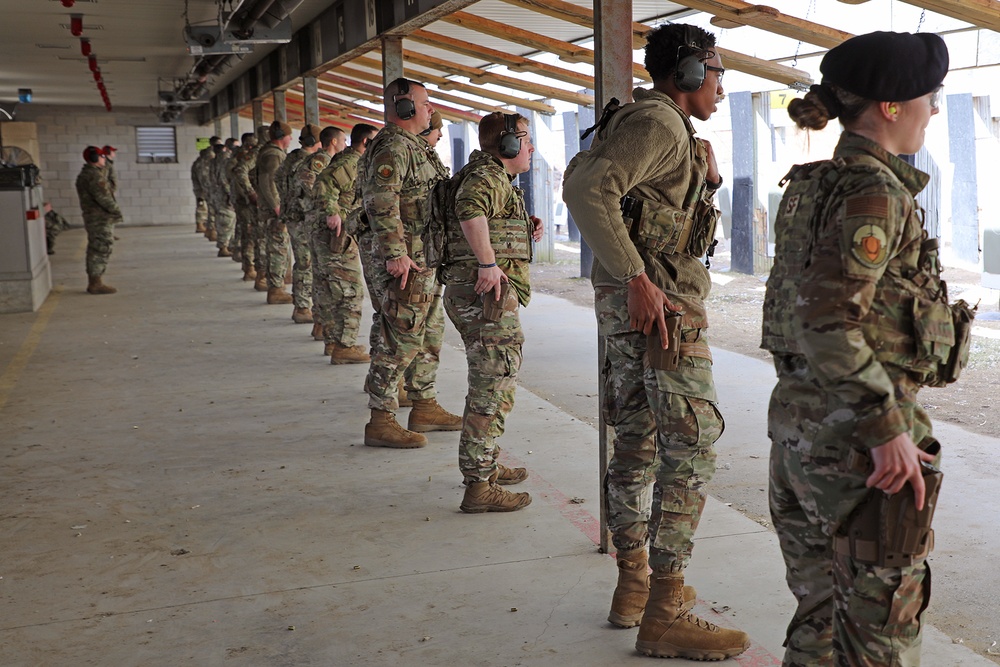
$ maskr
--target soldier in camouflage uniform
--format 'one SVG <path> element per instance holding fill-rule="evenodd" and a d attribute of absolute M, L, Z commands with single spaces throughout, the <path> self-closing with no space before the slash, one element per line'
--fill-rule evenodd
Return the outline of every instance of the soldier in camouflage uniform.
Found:
<path fill-rule="evenodd" d="M 292 140 L 291 127 L 286 123 L 276 120 L 269 127 L 269 142 L 263 147 L 258 155 L 256 164 L 259 229 L 266 240 L 267 251 L 265 268 L 267 285 L 267 304 L 285 304 L 292 303 L 292 296 L 284 290 L 284 277 L 286 272 L 288 252 L 288 235 L 280 219 L 281 203 L 277 185 L 278 179 L 278 171 L 286 159 L 286 152 Z"/>
<path fill-rule="evenodd" d="M 747 634 L 717 627 L 695 616 L 686 603 L 684 576 L 707 495 L 706 486 L 716 470 L 714 445 L 725 427 L 717 403 L 707 331 L 706 301 L 712 281 L 701 259 L 712 246 L 718 212 L 711 200 L 722 181 L 710 145 L 697 137 L 689 116 L 707 121 L 724 94 L 721 81 L 724 70 L 712 35 L 694 26 L 675 24 L 660 27 L 647 36 L 645 64 L 654 88 L 634 90 L 635 103 L 622 107 L 599 132 L 594 148 L 577 156 L 568 167 L 563 197 L 595 257 L 592 275 L 599 331 L 606 339 L 604 418 L 615 430 L 614 450 L 605 479 L 607 514 L 620 572 L 608 621 L 623 628 L 641 624 L 635 648 L 645 655 L 705 660 L 736 656 L 749 647 Z M 648 563 L 654 572 L 647 590 L 647 538 L 649 543 Z"/>
<path fill-rule="evenodd" d="M 439 274 L 446 287 L 444 297 L 446 313 L 461 335 L 466 351 L 468 366 L 468 390 L 459 445 L 459 464 L 466 490 L 460 509 L 468 513 L 515 511 L 531 504 L 529 493 L 511 493 L 497 486 L 520 483 L 529 476 L 525 468 L 508 468 L 497 461 L 500 449 L 495 440 L 503 434 L 506 418 L 512 408 L 524 338 L 518 315 L 518 305 L 527 306 L 530 299 L 529 266 L 533 241 L 542 238 L 542 221 L 526 212 L 522 190 L 511 185 L 511 178 L 530 169 L 533 148 L 525 117 L 497 112 L 485 116 L 479 123 L 480 150 L 472 152 L 467 163 L 455 177 L 454 210 L 460 229 L 445 228 L 445 258 Z"/>
<path fill-rule="evenodd" d="M 216 243 L 218 250 L 217 257 L 231 257 L 229 246 L 235 228 L 235 210 L 231 185 L 228 175 L 229 162 L 232 158 L 232 152 L 238 143 L 231 137 L 223 143 L 215 145 L 215 158 L 212 163 L 210 175 L 212 187 L 210 197 L 213 201 L 216 213 Z"/>
<path fill-rule="evenodd" d="M 423 249 L 420 237 L 424 223 L 424 213 L 431 184 L 446 175 L 437 170 L 428 155 L 432 149 L 416 135 L 428 127 L 433 110 L 424 85 L 398 78 L 387 86 L 385 92 L 387 124 L 370 143 L 366 156 L 364 172 L 358 174 L 365 210 L 380 260 L 372 265 L 373 281 L 386 286 L 386 296 L 380 311 L 384 341 L 373 357 L 368 377 L 370 420 L 365 429 L 365 444 L 371 446 L 412 448 L 426 445 L 423 431 L 461 429 L 461 419 L 437 405 L 435 386 L 440 342 L 427 340 L 428 323 L 443 317 L 436 272 L 422 267 Z M 398 383 L 411 362 L 425 352 L 424 367 L 413 374 L 413 388 L 407 387 L 413 405 L 406 430 L 395 421 Z"/>
<path fill-rule="evenodd" d="M 202 151 L 203 161 L 199 164 L 196 160 L 197 177 L 202 189 L 206 194 L 207 216 L 205 222 L 205 237 L 213 243 L 217 237 L 215 226 L 216 211 L 213 204 L 212 166 L 216 155 L 214 147 L 222 142 L 218 136 L 212 136 L 210 140 L 210 145 Z"/>
<path fill-rule="evenodd" d="M 302 207 L 302 182 L 299 178 L 299 171 L 304 166 L 308 167 L 312 158 L 321 148 L 321 128 L 307 123 L 301 130 L 299 140 L 302 147 L 290 153 L 279 170 L 276 178 L 279 189 L 279 196 L 282 203 L 281 220 L 287 231 L 294 260 L 292 271 L 292 296 L 294 305 L 292 319 L 297 324 L 314 322 L 312 312 L 312 253 L 310 245 L 310 235 L 305 223 L 305 213 Z"/>
<path fill-rule="evenodd" d="M 262 150 L 269 142 L 269 126 L 263 125 L 257 128 L 256 137 L 256 145 L 253 151 L 246 156 L 246 163 L 239 168 L 240 172 L 246 169 L 248 186 L 247 194 L 250 201 L 252 214 L 249 229 L 251 237 L 247 244 L 252 245 L 253 271 L 255 275 L 253 288 L 257 291 L 266 292 L 268 288 L 266 279 L 267 267 L 267 239 L 264 228 L 264 221 L 260 218 L 257 173 L 257 160 Z"/>
<path fill-rule="evenodd" d="M 208 208 L 207 201 L 208 193 L 204 187 L 201 178 L 201 171 L 204 163 L 211 149 L 209 146 L 200 151 L 198 156 L 191 166 L 191 178 L 194 195 L 196 199 L 196 233 L 204 234 L 207 231 L 205 226 L 208 216 Z"/>
<path fill-rule="evenodd" d="M 347 224 L 350 213 L 358 207 L 355 186 L 358 162 L 365 151 L 367 141 L 378 131 L 374 126 L 362 123 L 353 127 L 351 147 L 345 149 L 345 136 L 341 133 L 336 139 L 336 146 L 342 147 L 327 163 L 310 192 L 307 220 L 310 227 L 314 257 L 313 310 L 324 341 L 324 353 L 331 357 L 331 364 L 360 363 L 371 361 L 364 347 L 355 345 L 359 331 L 364 292 L 355 230 L 349 230 Z"/>
<path fill-rule="evenodd" d="M 787 567 L 787 582 L 799 605 L 787 633 L 785 667 L 877 665 L 883 667 L 920 665 L 921 618 L 930 596 L 930 571 L 925 560 L 935 493 L 927 498 L 926 525 L 913 524 L 914 509 L 925 505 L 925 476 L 940 447 L 931 435 L 930 421 L 916 396 L 921 386 L 954 380 L 939 373 L 956 332 L 937 258 L 937 242 L 922 228 L 923 212 L 914 199 L 929 177 L 896 156 L 919 152 L 929 120 L 939 110 L 940 86 L 950 62 L 944 41 L 935 34 L 874 33 L 850 39 L 828 52 L 821 63 L 822 83 L 787 108 L 799 128 L 819 129 L 838 116 L 844 128 L 833 161 L 796 166 L 784 180 L 792 182 L 777 212 L 775 262 L 765 294 L 762 348 L 772 351 L 778 379 L 770 401 L 768 424 L 772 441 L 769 497 L 771 513 Z M 867 519 L 870 511 L 886 516 L 890 526 L 917 537 L 913 549 L 900 551 L 883 525 Z M 898 525 L 888 511 L 894 498 L 909 498 L 910 517 Z"/>
<path fill-rule="evenodd" d="M 246 173 L 242 168 L 247 153 L 254 150 L 256 143 L 255 133 L 247 132 L 241 135 L 239 145 L 227 163 L 227 177 L 229 182 L 235 214 L 234 232 L 229 248 L 234 260 L 241 265 L 244 271 L 243 280 L 249 280 L 256 276 L 248 276 L 248 267 L 252 269 L 253 261 L 253 252 L 251 249 L 249 258 L 244 257 L 244 248 L 248 246 L 247 237 L 248 233 L 247 228 L 251 221 L 248 216 L 250 203 L 245 187 L 250 184 L 246 177 Z"/>
<path fill-rule="evenodd" d="M 59 233 L 69 228 L 69 224 L 64 217 L 54 210 L 49 202 L 44 202 L 43 207 L 45 214 L 45 221 L 47 252 L 50 255 L 54 254 L 54 246 L 55 240 Z"/>
<path fill-rule="evenodd" d="M 111 294 L 117 291 L 114 287 L 104 284 L 102 277 L 106 270 L 114 242 L 113 225 L 120 223 L 122 219 L 120 208 L 112 195 L 104 165 L 103 150 L 94 146 L 88 146 L 83 153 L 85 163 L 76 180 L 76 187 L 88 240 L 86 255 L 86 268 L 88 276 L 87 292 L 91 294 Z"/>

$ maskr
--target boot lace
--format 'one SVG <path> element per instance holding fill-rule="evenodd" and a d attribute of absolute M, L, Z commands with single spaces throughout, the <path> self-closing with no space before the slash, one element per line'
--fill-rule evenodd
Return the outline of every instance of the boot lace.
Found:
<path fill-rule="evenodd" d="M 712 632 L 718 631 L 718 626 L 692 613 L 690 609 L 685 609 L 682 613 L 681 617 L 688 622 L 693 623 L 697 626 L 708 630 Z"/>

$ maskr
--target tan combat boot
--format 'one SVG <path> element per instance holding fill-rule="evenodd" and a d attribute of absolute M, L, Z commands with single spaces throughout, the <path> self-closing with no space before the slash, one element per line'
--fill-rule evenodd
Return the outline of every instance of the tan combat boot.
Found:
<path fill-rule="evenodd" d="M 408 419 L 408 429 L 418 432 L 439 431 L 449 431 L 462 430 L 462 418 L 446 411 L 438 404 L 435 398 L 412 400 L 413 406 Z"/>
<path fill-rule="evenodd" d="M 366 363 L 370 362 L 370 356 L 365 352 L 365 348 L 361 345 L 349 346 L 344 346 L 338 343 L 331 343 L 332 347 L 330 353 L 331 365 L 347 364 Z"/>
<path fill-rule="evenodd" d="M 324 356 L 330 356 L 336 347 L 337 343 L 324 343 Z M 364 390 L 367 394 L 367 383 Z"/>
<path fill-rule="evenodd" d="M 245 281 L 255 281 L 257 277 L 257 274 L 254 268 L 252 266 L 244 269 L 244 274 L 242 280 Z"/>
<path fill-rule="evenodd" d="M 403 448 L 418 448 L 427 445 L 427 440 L 425 436 L 402 428 L 396 421 L 394 413 L 372 409 L 370 421 L 365 427 L 364 445 L 374 447 Z"/>
<path fill-rule="evenodd" d="M 517 493 L 512 493 L 489 481 L 484 482 L 468 482 L 463 500 L 460 506 L 461 511 L 467 513 L 502 512 L 509 512 L 519 510 L 531 504 L 531 496 L 527 492 Z"/>
<path fill-rule="evenodd" d="M 648 599 L 636 641 L 637 652 L 653 657 L 682 658 L 697 660 L 721 660 L 733 657 L 746 651 L 750 644 L 749 636 L 741 631 L 721 628 L 695 615 L 690 609 L 691 604 L 684 601 L 683 574 L 655 574 L 650 578 L 651 586 Z"/>
<path fill-rule="evenodd" d="M 649 595 L 648 555 L 645 546 L 632 550 L 620 550 L 615 554 L 619 572 L 617 584 L 613 596 L 611 608 L 608 619 L 613 625 L 624 628 L 631 628 L 639 625 L 642 619 Z M 686 607 L 691 609 L 698 595 L 692 586 L 684 586 L 682 596 Z"/>
<path fill-rule="evenodd" d="M 206 234 L 208 240 L 212 242 L 216 242 L 218 237 L 217 236 L 217 232 L 214 228 L 208 230 Z"/>
<path fill-rule="evenodd" d="M 314 321 L 314 325 L 310 334 L 315 341 L 324 341 L 323 325 L 320 322 Z M 315 314 L 314 316 L 314 320 L 315 320 Z"/>
<path fill-rule="evenodd" d="M 496 471 L 490 476 L 489 481 L 501 485 L 512 485 L 520 483 L 528 478 L 528 471 L 524 468 L 510 468 L 498 463 Z"/>
<path fill-rule="evenodd" d="M 267 293 L 267 303 L 271 305 L 289 304 L 293 302 L 293 298 L 292 295 L 285 291 L 283 287 L 273 288 L 269 287 Z"/>
<path fill-rule="evenodd" d="M 101 276 L 88 276 L 88 286 L 86 291 L 91 294 L 113 294 L 117 292 L 117 289 L 109 285 L 104 284 Z"/>
<path fill-rule="evenodd" d="M 203 234 L 205 233 L 206 229 L 203 223 L 197 221 L 196 226 L 196 233 Z"/>
<path fill-rule="evenodd" d="M 255 291 L 262 292 L 267 292 L 269 288 L 268 287 L 265 272 L 257 272 L 254 284 Z"/>
<path fill-rule="evenodd" d="M 293 322 L 297 324 L 313 323 L 313 315 L 310 308 L 300 308 L 296 307 L 293 311 L 292 318 Z"/>
<path fill-rule="evenodd" d="M 232 253 L 230 251 L 227 247 L 221 247 L 218 251 L 217 256 L 227 258 L 232 257 Z"/>

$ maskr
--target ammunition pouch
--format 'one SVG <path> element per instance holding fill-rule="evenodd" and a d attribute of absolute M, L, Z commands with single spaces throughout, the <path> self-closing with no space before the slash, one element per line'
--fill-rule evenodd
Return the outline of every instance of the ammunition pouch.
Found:
<path fill-rule="evenodd" d="M 427 282 L 435 280 L 436 272 L 432 270 L 421 272 L 411 271 L 405 287 L 401 287 L 399 278 L 395 278 L 389 283 L 388 294 L 389 298 L 396 303 L 401 304 L 430 303 L 435 297 L 434 292 L 428 289 Z"/>
<path fill-rule="evenodd" d="M 505 312 L 516 312 L 519 306 L 519 301 L 516 292 L 509 282 L 502 282 L 500 288 L 500 297 L 498 301 L 495 297 L 495 292 L 491 290 L 481 295 L 484 319 L 490 322 L 500 322 Z"/>
<path fill-rule="evenodd" d="M 675 254 L 685 254 L 695 257 L 700 257 L 706 254 L 713 244 L 719 212 L 708 202 L 699 201 L 691 209 L 683 210 L 665 204 L 626 195 L 621 201 L 622 214 L 630 221 L 630 237 L 635 244 L 656 253 Z"/>
<path fill-rule="evenodd" d="M 950 308 L 954 331 L 954 342 L 947 357 L 938 367 L 937 375 L 934 382 L 930 383 L 931 386 L 944 386 L 957 380 L 968 362 L 972 336 L 971 330 L 977 307 L 971 306 L 962 299 L 950 305 Z"/>
<path fill-rule="evenodd" d="M 888 494 L 873 488 L 867 498 L 847 520 L 833 540 L 834 551 L 861 563 L 883 567 L 907 567 L 926 558 L 933 548 L 934 534 L 931 525 L 943 475 L 939 469 L 922 462 L 921 469 L 925 487 L 924 509 L 917 511 L 912 486 L 907 483 L 897 494 Z M 854 462 L 862 458 L 870 462 L 867 454 L 852 450 L 850 459 Z M 941 447 L 934 440 L 926 451 L 934 453 Z"/>

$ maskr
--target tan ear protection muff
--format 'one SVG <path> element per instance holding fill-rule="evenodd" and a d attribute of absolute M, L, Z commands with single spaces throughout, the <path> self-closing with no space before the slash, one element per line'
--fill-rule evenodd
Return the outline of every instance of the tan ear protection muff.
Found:
<path fill-rule="evenodd" d="M 271 123 L 270 129 L 270 133 L 274 140 L 279 140 L 284 138 L 285 134 L 283 130 L 279 121 L 276 120 Z"/>
<path fill-rule="evenodd" d="M 393 97 L 393 101 L 396 115 L 401 120 L 407 120 L 414 117 L 416 113 L 416 108 L 412 99 L 401 97 L 410 93 L 410 83 L 406 78 L 401 78 L 396 80 L 398 91 Z"/>
<path fill-rule="evenodd" d="M 674 82 L 678 89 L 684 92 L 694 92 L 700 89 L 704 82 L 707 72 L 707 68 L 704 60 L 706 51 L 697 45 L 695 37 L 689 27 L 684 27 L 684 44 L 678 47 L 676 68 L 674 74 Z"/>
<path fill-rule="evenodd" d="M 499 154 L 502 158 L 511 159 L 515 157 L 520 153 L 521 147 L 521 140 L 518 136 L 517 124 L 518 114 L 504 114 L 504 130 L 501 132 L 499 144 Z"/>

